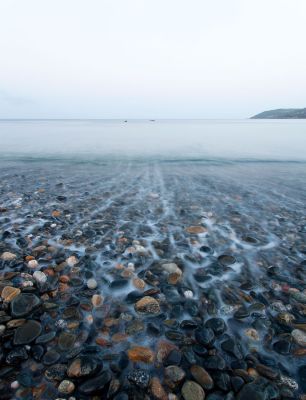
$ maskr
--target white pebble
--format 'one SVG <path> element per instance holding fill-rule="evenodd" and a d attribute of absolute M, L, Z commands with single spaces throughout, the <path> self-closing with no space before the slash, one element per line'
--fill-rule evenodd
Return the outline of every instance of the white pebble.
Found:
<path fill-rule="evenodd" d="M 193 296 L 193 292 L 190 290 L 186 290 L 184 293 L 185 298 L 192 298 Z"/>
<path fill-rule="evenodd" d="M 97 281 L 95 279 L 91 278 L 92 279 L 88 279 L 87 282 L 87 286 L 89 289 L 93 289 L 97 288 Z"/>
<path fill-rule="evenodd" d="M 75 256 L 72 256 L 68 257 L 66 261 L 68 265 L 68 266 L 72 267 L 78 263 L 79 262 L 77 258 Z"/>
<path fill-rule="evenodd" d="M 38 267 L 38 263 L 37 260 L 30 260 L 28 263 L 28 267 L 32 269 L 36 268 Z"/>
<path fill-rule="evenodd" d="M 41 271 L 35 271 L 33 274 L 34 279 L 38 282 L 43 283 L 45 283 L 47 281 L 47 277 L 46 274 Z"/>
<path fill-rule="evenodd" d="M 56 223 L 52 223 L 51 226 L 51 228 L 54 228 L 58 225 Z"/>
<path fill-rule="evenodd" d="M 22 287 L 32 287 L 33 286 L 33 282 L 31 281 L 25 281 L 22 283 Z"/>
<path fill-rule="evenodd" d="M 11 387 L 12 389 L 16 389 L 20 387 L 18 386 L 20 386 L 18 381 L 16 381 L 18 380 L 14 381 L 11 383 Z"/>
<path fill-rule="evenodd" d="M 128 263 L 127 269 L 134 272 L 135 270 L 135 268 L 134 263 Z"/>
<path fill-rule="evenodd" d="M 57 327 L 63 328 L 67 326 L 67 322 L 65 320 L 61 319 L 60 319 L 56 321 L 55 324 Z"/>

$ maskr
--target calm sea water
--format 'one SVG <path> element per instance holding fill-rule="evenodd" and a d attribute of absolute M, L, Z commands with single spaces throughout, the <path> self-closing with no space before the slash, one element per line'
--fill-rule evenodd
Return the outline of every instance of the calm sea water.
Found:
<path fill-rule="evenodd" d="M 134 120 L 130 121 L 114 120 L 8 120 L 0 122 L 0 155 L 1 159 L 20 158 L 26 159 L 55 158 L 82 158 L 87 160 L 113 158 L 180 160 L 190 160 L 195 159 L 205 160 L 218 159 L 233 160 L 306 161 L 306 120 L 174 120 L 152 121 Z"/>

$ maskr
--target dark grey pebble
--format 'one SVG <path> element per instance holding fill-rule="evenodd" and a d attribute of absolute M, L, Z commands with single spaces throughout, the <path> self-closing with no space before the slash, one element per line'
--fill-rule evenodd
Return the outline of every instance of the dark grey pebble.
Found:
<path fill-rule="evenodd" d="M 234 314 L 234 318 L 239 319 L 243 319 L 249 316 L 250 314 L 248 310 L 244 307 L 240 307 Z"/>
<path fill-rule="evenodd" d="M 215 339 L 215 336 L 213 330 L 209 328 L 199 328 L 195 330 L 195 338 L 199 344 L 203 345 L 204 346 L 210 346 L 214 343 Z"/>
<path fill-rule="evenodd" d="M 67 366 L 63 364 L 55 364 L 51 366 L 45 371 L 45 376 L 48 380 L 53 381 L 62 381 L 66 376 Z"/>
<path fill-rule="evenodd" d="M 290 353 L 291 347 L 291 342 L 288 340 L 279 340 L 273 344 L 273 349 L 278 353 L 283 355 L 287 355 Z"/>
<path fill-rule="evenodd" d="M 129 373 L 127 377 L 129 381 L 133 383 L 137 386 L 144 389 L 145 388 L 148 386 L 150 379 L 150 375 L 148 371 L 139 369 L 135 369 Z"/>
<path fill-rule="evenodd" d="M 9 364 L 17 364 L 22 362 L 28 359 L 28 354 L 25 348 L 26 347 L 18 347 L 9 352 L 9 353 L 6 358 L 6 363 Z"/>
<path fill-rule="evenodd" d="M 40 299 L 34 294 L 30 293 L 22 293 L 13 299 L 11 303 L 11 313 L 13 317 L 18 318 L 24 317 L 34 311 L 41 303 Z"/>
<path fill-rule="evenodd" d="M 198 327 L 198 323 L 192 320 L 183 320 L 180 325 L 180 328 L 186 330 L 193 330 L 197 328 Z"/>
<path fill-rule="evenodd" d="M 221 346 L 222 350 L 230 354 L 236 358 L 238 359 L 242 359 L 243 356 L 241 350 L 233 339 L 229 338 L 221 343 Z"/>
<path fill-rule="evenodd" d="M 213 330 L 215 335 L 217 336 L 221 335 L 225 332 L 227 328 L 225 323 L 223 319 L 219 318 L 211 318 L 205 322 L 205 327 L 209 328 Z"/>
<path fill-rule="evenodd" d="M 42 360 L 43 364 L 48 366 L 54 364 L 58 362 L 61 356 L 60 355 L 57 351 L 53 350 L 50 350 L 46 352 Z"/>
<path fill-rule="evenodd" d="M 28 320 L 22 325 L 16 329 L 14 337 L 14 344 L 17 345 L 21 345 L 28 344 L 32 342 L 41 334 L 42 328 L 40 323 L 34 320 Z"/>
<path fill-rule="evenodd" d="M 306 365 L 302 365 L 298 370 L 298 377 L 300 386 L 302 391 L 306 393 Z"/>
<path fill-rule="evenodd" d="M 35 346 L 31 347 L 31 353 L 34 359 L 39 362 L 39 360 L 40 362 L 45 351 L 43 346 L 39 345 L 33 345 Z"/>
<path fill-rule="evenodd" d="M 234 264 L 236 261 L 235 257 L 230 255 L 223 254 L 218 257 L 218 261 L 221 265 L 226 266 L 228 266 Z"/>
<path fill-rule="evenodd" d="M 96 393 L 102 391 L 107 384 L 111 381 L 112 377 L 111 373 L 108 371 L 103 371 L 103 372 L 96 376 L 96 377 L 88 379 L 78 387 L 81 394 L 88 395 L 94 393 Z"/>
<path fill-rule="evenodd" d="M 203 362 L 203 366 L 207 369 L 216 370 L 220 370 L 220 371 L 225 369 L 226 365 L 225 361 L 221 356 L 217 355 L 212 355 L 214 356 L 209 356 L 204 359 Z"/>
<path fill-rule="evenodd" d="M 49 332 L 47 333 L 42 335 L 37 338 L 35 342 L 37 344 L 43 344 L 48 342 L 52 340 L 53 340 L 56 335 L 56 332 Z"/>

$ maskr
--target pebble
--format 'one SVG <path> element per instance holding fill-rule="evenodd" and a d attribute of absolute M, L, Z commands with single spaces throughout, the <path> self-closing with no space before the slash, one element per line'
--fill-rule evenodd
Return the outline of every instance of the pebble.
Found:
<path fill-rule="evenodd" d="M 59 392 L 64 394 L 68 394 L 72 393 L 75 389 L 75 386 L 73 382 L 68 380 L 64 380 L 59 384 L 58 389 Z"/>
<path fill-rule="evenodd" d="M 146 284 L 145 281 L 139 278 L 134 278 L 132 282 L 133 282 L 133 284 L 137 289 L 142 290 L 144 289 Z"/>
<path fill-rule="evenodd" d="M 191 374 L 194 379 L 205 389 L 207 390 L 211 390 L 213 388 L 214 384 L 214 382 L 212 378 L 208 372 L 205 369 L 198 365 L 192 365 L 190 369 Z"/>
<path fill-rule="evenodd" d="M 17 255 L 13 253 L 9 252 L 5 252 L 1 254 L 1 259 L 5 261 L 11 261 L 16 259 L 17 257 Z"/>
<path fill-rule="evenodd" d="M 128 380 L 135 384 L 137 386 L 138 386 L 143 389 L 147 388 L 149 384 L 150 379 L 150 375 L 148 371 L 147 370 L 135 369 L 134 368 L 127 376 Z"/>
<path fill-rule="evenodd" d="M 230 255 L 223 254 L 218 257 L 218 261 L 221 265 L 226 266 L 228 266 L 234 264 L 236 261 L 235 257 L 234 257 Z"/>
<path fill-rule="evenodd" d="M 259 335 L 257 331 L 258 330 L 256 330 L 252 328 L 249 328 L 244 331 L 244 332 L 246 336 L 255 341 L 259 341 L 260 337 L 259 339 Z"/>
<path fill-rule="evenodd" d="M 298 345 L 302 347 L 306 347 L 306 332 L 303 331 L 298 329 L 294 329 L 291 333 L 291 335 L 293 339 Z"/>
<path fill-rule="evenodd" d="M 198 343 L 199 343 L 205 346 L 210 346 L 213 344 L 215 340 L 215 336 L 213 330 L 210 328 L 197 328 L 195 331 L 195 337 Z"/>
<path fill-rule="evenodd" d="M 166 367 L 164 371 L 165 381 L 169 387 L 173 388 L 183 381 L 186 375 L 183 369 L 175 365 L 171 366 Z"/>
<path fill-rule="evenodd" d="M 67 258 L 66 261 L 67 265 L 70 267 L 72 267 L 76 265 L 76 263 L 77 265 L 79 261 L 75 256 L 71 256 Z"/>
<path fill-rule="evenodd" d="M 102 363 L 99 363 L 95 358 L 87 356 L 80 356 L 71 362 L 68 368 L 67 373 L 68 377 L 73 378 L 87 377 L 95 374 L 101 367 L 102 369 Z"/>
<path fill-rule="evenodd" d="M 20 386 L 19 382 L 17 381 L 13 381 L 11 384 L 11 388 L 14 389 L 14 390 L 19 388 Z"/>
<path fill-rule="evenodd" d="M 41 303 L 40 299 L 35 295 L 31 293 L 22 293 L 12 299 L 11 304 L 11 312 L 12 316 L 18 318 L 26 316 L 36 309 Z"/>
<path fill-rule="evenodd" d="M 203 389 L 200 385 L 193 381 L 186 381 L 183 386 L 181 391 L 183 396 L 184 400 L 204 400 L 205 396 L 205 393 Z"/>
<path fill-rule="evenodd" d="M 14 344 L 17 345 L 23 345 L 28 344 L 32 342 L 41 334 L 42 328 L 40 323 L 34 320 L 28 320 L 22 325 L 16 329 L 14 336 Z"/>
<path fill-rule="evenodd" d="M 47 280 L 47 276 L 44 272 L 40 271 L 35 271 L 33 274 L 34 279 L 38 282 L 41 283 L 45 283 Z"/>
<path fill-rule="evenodd" d="M 207 229 L 201 226 L 190 226 L 185 229 L 186 231 L 187 232 L 191 234 L 199 234 L 207 232 Z"/>
<path fill-rule="evenodd" d="M 159 304 L 157 300 L 150 296 L 146 296 L 136 302 L 135 306 L 135 311 L 136 311 L 140 314 L 157 314 L 160 312 L 160 308 Z"/>
<path fill-rule="evenodd" d="M 131 361 L 136 362 L 152 363 L 154 360 L 154 354 L 152 350 L 150 348 L 142 346 L 136 346 L 128 350 L 128 356 Z"/>
<path fill-rule="evenodd" d="M 34 260 L 30 260 L 27 265 L 28 265 L 29 268 L 33 269 L 37 268 L 39 264 L 37 260 L 33 259 Z"/>
<path fill-rule="evenodd" d="M 167 394 L 162 385 L 160 381 L 157 377 L 153 377 L 150 381 L 150 391 L 154 399 L 159 400 L 168 400 L 168 398 Z"/>
<path fill-rule="evenodd" d="M 93 378 L 87 379 L 79 386 L 79 392 L 87 396 L 93 393 L 99 392 L 110 382 L 112 377 L 110 372 L 108 371 L 103 371 L 103 372 Z"/>
<path fill-rule="evenodd" d="M 88 279 L 86 283 L 88 288 L 91 289 L 96 289 L 98 285 L 96 280 L 93 278 L 89 279 Z"/>
<path fill-rule="evenodd" d="M 94 294 L 92 297 L 91 302 L 94 307 L 99 307 L 103 305 L 104 298 L 100 295 L 98 294 Z"/>
<path fill-rule="evenodd" d="M 13 287 L 9 286 L 5 286 L 2 291 L 1 294 L 1 296 L 4 301 L 9 303 L 10 302 L 17 296 L 21 293 L 20 289 Z"/>

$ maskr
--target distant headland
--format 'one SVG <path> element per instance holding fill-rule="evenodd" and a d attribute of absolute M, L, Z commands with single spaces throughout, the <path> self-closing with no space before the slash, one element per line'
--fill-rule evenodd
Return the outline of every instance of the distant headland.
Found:
<path fill-rule="evenodd" d="M 254 116 L 250 118 L 253 119 L 306 119 L 306 108 L 302 108 L 304 109 L 280 109 L 265 111 Z"/>

